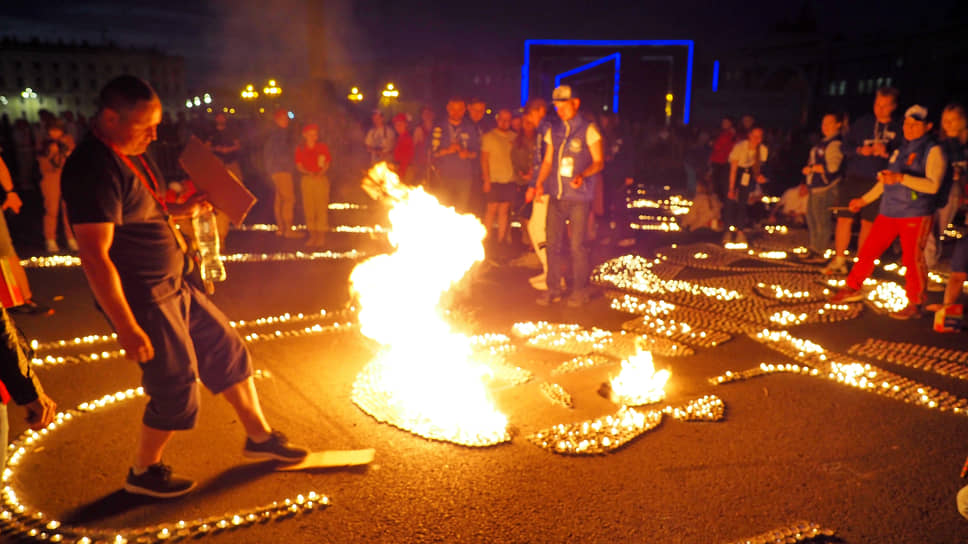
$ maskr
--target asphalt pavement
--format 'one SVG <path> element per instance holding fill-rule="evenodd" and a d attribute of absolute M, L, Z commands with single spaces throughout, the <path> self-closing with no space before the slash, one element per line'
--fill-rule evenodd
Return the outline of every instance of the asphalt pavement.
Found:
<path fill-rule="evenodd" d="M 125 400 L 76 418 L 53 433 L 16 468 L 11 482 L 23 503 L 73 527 L 119 530 L 161 526 L 235 513 L 314 491 L 328 497 L 332 504 L 301 514 L 197 535 L 202 541 L 216 543 L 317 542 L 338 543 L 445 542 L 713 543 L 734 541 L 806 520 L 836 531 L 838 541 L 850 543 L 962 542 L 968 539 L 968 522 L 955 511 L 968 417 L 911 405 L 811 376 L 776 374 L 713 387 L 709 377 L 788 359 L 743 335 L 686 357 L 655 356 L 657 366 L 672 371 L 666 404 L 714 393 L 726 403 L 725 419 L 718 422 L 680 422 L 669 419 L 616 452 L 594 456 L 563 456 L 535 447 L 525 436 L 556 423 L 579 421 L 614 412 L 618 408 L 596 392 L 615 367 L 598 368 L 565 376 L 558 381 L 574 398 L 574 409 L 553 405 L 537 387 L 567 355 L 530 349 L 518 350 L 512 361 L 536 375 L 528 384 L 493 390 L 495 403 L 510 418 L 512 441 L 482 449 L 430 441 L 373 420 L 350 400 L 354 377 L 374 354 L 374 345 L 352 328 L 251 342 L 256 367 L 270 374 L 257 382 L 268 419 L 294 441 L 316 450 L 376 448 L 376 460 L 368 467 L 283 473 L 264 463 L 249 464 L 241 457 L 244 435 L 227 403 L 206 393 L 197 429 L 176 435 L 164 458 L 176 471 L 200 481 L 194 494 L 170 501 L 142 500 L 119 491 L 129 464 L 144 399 Z M 348 277 L 353 261 L 228 263 L 228 281 L 218 286 L 214 299 L 232 320 L 342 309 L 349 302 Z M 477 332 L 509 333 L 514 322 L 544 320 L 617 330 L 631 315 L 611 309 L 600 293 L 585 308 L 538 307 L 526 278 L 536 272 L 523 266 L 480 266 L 459 296 L 460 316 Z M 105 320 L 95 309 L 80 267 L 28 270 L 35 293 L 57 310 L 53 316 L 15 316 L 28 337 L 43 342 L 111 332 Z M 965 334 L 935 334 L 928 319 L 900 322 L 867 310 L 856 320 L 792 327 L 791 332 L 840 352 L 868 337 L 966 349 Z M 47 390 L 63 409 L 140 385 L 137 366 L 121 358 L 44 365 L 38 372 Z M 871 360 L 882 368 L 966 398 L 968 382 Z M 230 234 L 229 249 L 268 252 L 296 246 L 262 231 Z M 684 234 L 644 233 L 631 251 L 649 255 L 655 247 L 693 240 Z M 336 234 L 329 239 L 334 248 L 380 251 L 384 243 L 359 234 Z M 21 412 L 11 407 L 12 437 L 24 430 Z M 599 261 L 624 251 L 613 247 L 594 252 Z M 266 334 L 295 327 L 264 325 L 251 329 Z"/>

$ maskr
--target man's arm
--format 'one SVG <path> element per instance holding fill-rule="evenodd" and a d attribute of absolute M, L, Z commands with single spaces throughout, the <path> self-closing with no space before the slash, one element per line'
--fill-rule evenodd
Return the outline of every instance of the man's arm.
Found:
<path fill-rule="evenodd" d="M 484 149 L 483 143 L 480 154 L 480 162 L 483 182 L 484 192 L 489 192 L 491 182 L 490 178 L 489 161 L 489 152 Z"/>
<path fill-rule="evenodd" d="M 543 184 L 549 176 L 552 169 L 554 157 L 554 151 L 550 145 L 546 149 L 545 155 L 536 179 L 535 194 L 536 197 L 543 195 Z"/>
<path fill-rule="evenodd" d="M 119 274 L 108 252 L 113 241 L 114 223 L 82 223 L 72 225 L 83 269 L 93 293 L 98 303 L 108 317 L 118 334 L 118 342 L 125 351 L 126 358 L 138 362 L 145 362 L 154 358 L 154 351 L 150 339 L 137 322 L 123 292 Z"/>
<path fill-rule="evenodd" d="M 573 180 L 573 186 L 580 187 L 586 177 L 594 175 L 602 171 L 604 167 L 604 157 L 602 144 L 602 140 L 600 139 L 589 145 L 589 151 L 592 157 L 592 164 L 590 165 Z"/>
<path fill-rule="evenodd" d="M 11 175 L 4 161 L 0 157 L 0 185 L 7 194 L 5 200 L 2 204 L 2 210 L 9 209 L 18 214 L 22 206 L 22 202 L 16 192 Z"/>

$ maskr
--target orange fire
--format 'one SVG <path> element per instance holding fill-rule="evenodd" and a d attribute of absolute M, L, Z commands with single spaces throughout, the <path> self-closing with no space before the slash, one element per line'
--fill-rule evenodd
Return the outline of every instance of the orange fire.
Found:
<path fill-rule="evenodd" d="M 470 339 L 454 330 L 444 319 L 440 300 L 484 254 L 482 241 L 487 231 L 472 214 L 462 215 L 442 205 L 422 188 L 412 188 L 401 184 L 396 174 L 380 163 L 370 170 L 363 186 L 371 195 L 390 204 L 388 237 L 395 251 L 369 259 L 355 267 L 350 277 L 351 287 L 359 299 L 361 332 L 381 345 L 378 355 L 363 369 L 354 385 L 353 400 L 362 409 L 376 418 L 424 437 L 467 445 L 486 446 L 509 440 L 506 417 L 495 408 L 483 383 L 489 369 L 472 360 Z"/>

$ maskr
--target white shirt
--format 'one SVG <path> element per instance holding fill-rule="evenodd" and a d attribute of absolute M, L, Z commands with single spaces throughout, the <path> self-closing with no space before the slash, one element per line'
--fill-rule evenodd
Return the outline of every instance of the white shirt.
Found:
<path fill-rule="evenodd" d="M 753 156 L 754 151 L 750 148 L 748 140 L 743 140 L 735 144 L 729 155 L 729 162 L 736 162 L 739 168 L 749 168 L 753 166 L 755 161 Z M 768 159 L 768 150 L 765 144 L 760 144 L 760 164 L 765 163 Z"/>

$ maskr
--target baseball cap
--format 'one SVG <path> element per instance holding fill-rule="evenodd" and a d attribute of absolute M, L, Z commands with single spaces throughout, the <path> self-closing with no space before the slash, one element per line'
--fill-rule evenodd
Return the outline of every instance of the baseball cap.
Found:
<path fill-rule="evenodd" d="M 319 128 L 317 124 L 313 123 L 309 123 L 305 125 L 304 125 L 302 129 L 303 133 L 311 131 L 319 131 Z"/>
<path fill-rule="evenodd" d="M 397 122 L 400 121 L 405 122 L 409 122 L 409 119 L 406 113 L 397 113 L 392 119 L 393 122 Z"/>
<path fill-rule="evenodd" d="M 928 116 L 928 111 L 925 107 L 916 104 L 908 108 L 905 112 L 905 117 L 910 117 L 918 121 L 923 121 L 927 120 Z"/>
<path fill-rule="evenodd" d="M 562 85 L 555 88 L 552 95 L 552 101 L 558 102 L 559 101 L 567 101 L 577 97 L 572 93 L 572 88 L 568 85 Z"/>

